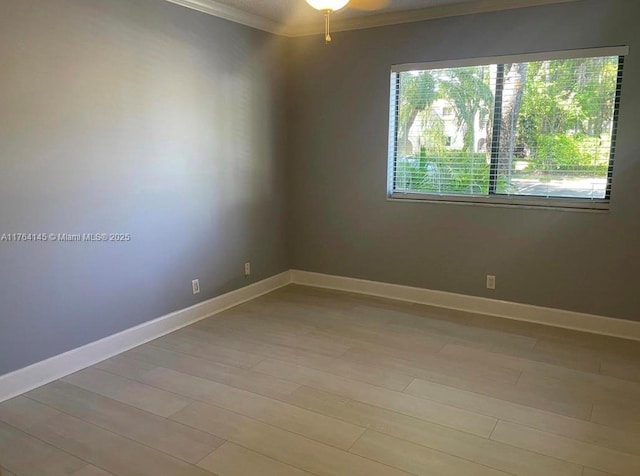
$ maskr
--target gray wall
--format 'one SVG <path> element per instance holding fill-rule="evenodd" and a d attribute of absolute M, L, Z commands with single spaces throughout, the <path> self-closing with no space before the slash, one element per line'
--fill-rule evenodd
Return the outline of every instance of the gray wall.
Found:
<path fill-rule="evenodd" d="M 574 3 L 469 16 L 334 34 L 334 44 L 326 47 L 317 35 L 290 41 L 291 85 L 289 99 L 291 199 L 289 207 L 293 268 L 541 305 L 640 321 L 640 166 L 638 134 L 640 127 L 640 55 L 639 2 L 622 0 L 591 0 Z M 399 202 L 386 201 L 389 76 L 390 64 L 521 53 L 629 44 L 632 53 L 627 57 L 611 212 L 603 214 L 552 210 Z M 497 290 L 492 292 L 485 289 L 485 274 L 497 275 Z"/>
<path fill-rule="evenodd" d="M 637 138 L 640 104 L 640 32 L 633 23 L 640 15 L 637 1 L 597 0 L 335 34 L 335 43 L 327 48 L 319 36 L 287 40 L 157 0 L 0 0 L 0 232 L 71 233 L 121 232 L 133 235 L 130 243 L 0 243 L 0 375 L 272 275 L 292 267 L 639 320 L 640 167 Z M 611 212 L 603 214 L 386 201 L 389 65 L 399 63 L 619 44 L 630 44 Z M 490 294 L 484 288 L 484 275 L 496 273 L 498 289 Z M 199 277 L 203 293 L 193 297 L 189 281 Z M 241 275 L 244 261 L 253 263 L 253 274 L 249 280 Z"/>
<path fill-rule="evenodd" d="M 133 234 L 131 243 L 0 243 L 0 375 L 285 270 L 289 267 L 285 238 L 284 75 L 282 71 L 283 39 L 158 0 L 0 0 L 0 234 L 18 232 L 73 233 L 120 232 Z M 191 292 L 191 279 L 199 277 L 203 293 L 194 297 Z M 252 261 L 253 273 L 250 279 L 243 278 L 243 262 Z"/>

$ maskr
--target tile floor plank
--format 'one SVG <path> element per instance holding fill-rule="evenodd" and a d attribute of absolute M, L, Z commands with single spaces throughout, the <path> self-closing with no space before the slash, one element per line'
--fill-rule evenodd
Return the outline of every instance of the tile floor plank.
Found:
<path fill-rule="evenodd" d="M 634 454 L 640 454 L 640 438 L 634 433 L 587 421 L 568 417 L 542 410 L 479 394 L 416 379 L 407 389 L 407 393 L 439 401 L 443 401 L 462 408 L 499 419 L 517 423 L 551 433 L 589 443 Z"/>
<path fill-rule="evenodd" d="M 151 370 L 155 369 L 158 366 L 149 362 L 141 360 L 128 359 L 126 356 L 129 352 L 126 352 L 105 360 L 93 366 L 93 368 L 106 371 L 126 378 L 132 380 L 137 380 Z M 149 343 L 137 348 L 146 348 L 150 347 Z"/>
<path fill-rule="evenodd" d="M 84 468 L 73 474 L 73 476 L 115 476 L 110 473 L 92 465 L 89 465 Z"/>
<path fill-rule="evenodd" d="M 406 471 L 419 476 L 430 476 L 435 474 L 445 476 L 456 476 L 464 474 L 483 476 L 508 476 L 508 473 L 500 471 L 438 451 L 373 431 L 368 430 L 349 451 L 357 454 Z"/>
<path fill-rule="evenodd" d="M 494 427 L 496 422 L 494 418 L 478 414 L 437 402 L 425 400 L 406 394 L 385 389 L 368 384 L 354 381 L 323 372 L 272 359 L 268 359 L 255 366 L 255 370 L 281 378 L 285 378 L 301 384 L 326 390 L 355 400 L 389 409 L 404 414 L 465 431 L 482 436 L 488 436 Z"/>
<path fill-rule="evenodd" d="M 593 407 L 591 418 L 593 422 L 616 428 L 639 435 L 640 435 L 640 413 L 638 410 L 634 411 L 627 407 L 623 408 L 611 405 L 603 405 L 596 403 Z"/>
<path fill-rule="evenodd" d="M 0 422 L 0 462 L 3 467 L 19 476 L 70 476 L 80 469 L 86 466 L 87 462 L 77 457 L 73 456 L 10 425 Z"/>
<path fill-rule="evenodd" d="M 225 441 L 220 439 L 139 409 L 88 391 L 65 382 L 58 381 L 27 393 L 28 397 L 70 415 L 178 458 L 195 464 Z"/>
<path fill-rule="evenodd" d="M 230 332 L 226 329 L 212 329 L 216 332 L 207 332 L 205 328 L 203 332 L 184 331 L 184 337 L 199 340 L 207 340 L 212 344 L 222 343 L 227 346 L 231 346 L 235 348 L 248 348 L 252 351 L 270 357 L 329 372 L 338 375 L 395 390 L 402 390 L 412 381 L 411 376 L 395 371 L 389 371 L 372 366 L 365 363 L 343 358 L 344 354 L 338 358 L 322 355 L 308 350 L 261 342 L 255 338 L 250 342 L 246 341 L 247 336 L 243 333 L 242 338 L 234 331 Z"/>
<path fill-rule="evenodd" d="M 191 400 L 187 398 L 171 393 L 94 368 L 88 368 L 61 379 L 65 382 L 95 393 L 161 416 L 167 416 L 186 406 Z"/>
<path fill-rule="evenodd" d="M 30 434 L 85 461 L 114 474 L 120 476 L 212 476 L 209 472 L 129 439 L 120 436 L 66 414 L 61 414 L 56 417 L 33 427 L 28 430 Z"/>
<path fill-rule="evenodd" d="M 580 475 L 580 467 L 567 462 L 484 438 L 404 415 L 379 407 L 355 401 L 313 388 L 302 387 L 289 397 L 289 401 L 297 405 L 382 433 L 411 442 L 518 476 L 555 476 Z"/>
<path fill-rule="evenodd" d="M 281 462 L 320 476 L 373 476 L 406 476 L 407 473 L 342 450 L 266 424 L 242 415 L 217 407 L 196 401 L 170 418 L 211 433 L 236 444 Z"/>
<path fill-rule="evenodd" d="M 203 468 L 219 476 L 246 476 L 250 475 L 271 476 L 308 476 L 312 474 L 296 468 L 230 442 L 226 443 L 202 460 L 198 465 Z"/>
<path fill-rule="evenodd" d="M 620 476 L 637 476 L 640 472 L 640 456 L 632 455 L 567 438 L 509 422 L 499 421 L 490 439 L 538 452 Z"/>
<path fill-rule="evenodd" d="M 525 371 L 521 376 L 516 386 L 533 395 L 544 395 L 578 404 L 592 403 L 611 404 L 615 406 L 625 405 L 634 408 L 638 408 L 636 403 L 640 398 L 640 383 L 632 382 L 605 376 L 595 377 L 590 381 L 553 377 Z"/>
<path fill-rule="evenodd" d="M 586 467 L 585 466 L 583 472 L 582 476 L 614 476 L 609 473 L 607 473 L 594 469 Z"/>
<path fill-rule="evenodd" d="M 543 394 L 528 392 L 515 386 L 485 384 L 469 380 L 465 383 L 459 383 L 455 385 L 444 385 L 434 382 L 421 379 L 416 379 L 405 389 L 405 393 L 429 398 L 430 391 L 425 391 L 420 396 L 420 390 L 427 387 L 431 388 L 439 386 L 472 393 L 523 406 L 555 413 L 560 415 L 588 421 L 592 411 L 592 404 L 588 402 L 562 401 L 554 400 Z"/>
<path fill-rule="evenodd" d="M 144 381 L 157 387 L 180 393 L 196 400 L 203 401 L 264 422 L 327 444 L 341 448 L 349 448 L 363 432 L 363 428 L 280 401 L 228 386 L 200 378 L 167 369 L 160 368 L 151 372 L 146 376 Z"/>
<path fill-rule="evenodd" d="M 153 364 L 154 368 L 161 367 L 203 378 L 259 394 L 276 398 L 287 395 L 298 388 L 297 384 L 284 380 L 276 379 L 251 370 L 231 366 L 183 354 L 152 345 L 143 345 L 110 360 L 144 361 Z"/>
<path fill-rule="evenodd" d="M 441 356 L 466 362 L 486 363 L 492 365 L 511 368 L 523 371 L 532 371 L 553 376 L 565 377 L 578 376 L 587 374 L 596 375 L 600 367 L 592 363 L 586 364 L 578 360 L 570 365 L 551 358 L 545 358 L 535 351 L 523 352 L 519 354 L 510 354 L 457 343 L 446 343 L 439 352 Z"/>
<path fill-rule="evenodd" d="M 306 362 L 313 362 L 320 366 L 329 364 L 333 361 L 333 357 L 319 354 L 306 349 L 290 347 L 266 342 L 258 339 L 254 336 L 247 336 L 246 333 L 225 328 L 218 328 L 213 330 L 204 328 L 192 328 L 190 327 L 176 332 L 184 339 L 199 341 L 207 346 L 232 348 L 238 351 L 255 353 L 261 356 L 260 360 L 269 357 L 282 359 L 288 361 L 297 361 L 302 358 Z"/>
<path fill-rule="evenodd" d="M 632 361 L 622 359 L 614 357 L 603 357 L 601 361 L 600 372 L 601 374 L 622 379 L 631 380 L 640 383 L 640 358 L 635 359 Z"/>
<path fill-rule="evenodd" d="M 33 401 L 23 396 L 19 396 L 1 403 L 0 404 L 0 420 L 17 428 L 24 429 L 54 417 L 60 413 L 60 412 L 48 406 Z"/>
<path fill-rule="evenodd" d="M 249 325 L 245 322 L 233 320 L 218 320 L 214 319 L 201 321 L 198 325 L 217 332 L 221 328 L 239 332 L 251 339 L 255 339 L 275 345 L 280 345 L 312 351 L 321 355 L 334 356 L 338 356 L 348 350 L 348 346 L 334 340 L 322 339 L 313 335 L 313 329 L 309 329 L 309 333 L 291 332 L 285 332 L 281 330 L 284 327 L 277 324 L 271 325 L 268 318 L 250 320 Z"/>
<path fill-rule="evenodd" d="M 426 359 L 416 355 L 413 360 L 407 360 L 389 353 L 377 351 L 373 348 L 353 347 L 342 356 L 341 360 L 351 361 L 368 364 L 392 372 L 396 372 L 427 380 L 442 381 L 464 381 L 469 379 L 494 384 L 515 384 L 522 371 L 504 367 L 492 366 L 470 362 L 460 363 L 437 354 L 431 355 Z"/>
<path fill-rule="evenodd" d="M 188 338 L 183 338 L 184 332 L 188 331 L 192 332 L 196 329 L 188 329 L 184 330 L 180 330 L 150 342 L 149 344 L 182 353 L 232 366 L 243 368 L 250 368 L 263 359 L 263 356 L 246 351 L 240 351 L 230 347 L 218 346 L 213 346 L 208 343 Z"/>

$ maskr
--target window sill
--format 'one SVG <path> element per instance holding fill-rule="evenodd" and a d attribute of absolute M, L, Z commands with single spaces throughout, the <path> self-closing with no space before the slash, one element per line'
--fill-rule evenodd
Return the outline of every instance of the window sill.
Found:
<path fill-rule="evenodd" d="M 602 213 L 610 210 L 610 200 L 601 199 L 546 198 L 514 196 L 497 196 L 459 195 L 444 195 L 420 193 L 411 193 L 395 192 L 388 196 L 388 201 L 405 202 L 420 202 L 456 205 L 467 205 L 497 207 L 542 209 L 553 210 Z"/>

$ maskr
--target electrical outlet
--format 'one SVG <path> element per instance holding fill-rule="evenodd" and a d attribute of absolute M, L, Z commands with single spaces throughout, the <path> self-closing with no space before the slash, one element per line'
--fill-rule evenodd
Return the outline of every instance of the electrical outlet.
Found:
<path fill-rule="evenodd" d="M 200 292 L 200 288 L 199 279 L 196 279 L 192 280 L 192 291 L 194 295 L 199 294 Z"/>
<path fill-rule="evenodd" d="M 251 264 L 250 262 L 246 262 L 244 266 L 244 273 L 245 277 L 247 277 L 251 275 Z"/>
<path fill-rule="evenodd" d="M 491 289 L 492 290 L 496 289 L 496 277 L 493 275 L 487 275 L 486 278 L 486 285 L 487 289 Z"/>

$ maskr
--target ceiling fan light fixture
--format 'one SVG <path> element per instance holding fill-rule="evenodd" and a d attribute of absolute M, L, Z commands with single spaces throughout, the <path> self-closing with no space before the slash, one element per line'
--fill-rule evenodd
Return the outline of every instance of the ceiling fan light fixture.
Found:
<path fill-rule="evenodd" d="M 326 12 L 327 11 L 331 11 L 331 12 L 339 10 L 346 6 L 349 2 L 349 0 L 306 0 L 309 5 L 318 10 Z"/>
<path fill-rule="evenodd" d="M 330 16 L 332 12 L 339 10 L 346 6 L 350 0 L 306 0 L 306 2 L 314 8 L 321 11 L 325 12 L 325 43 L 330 43 L 332 39 L 330 33 Z"/>

